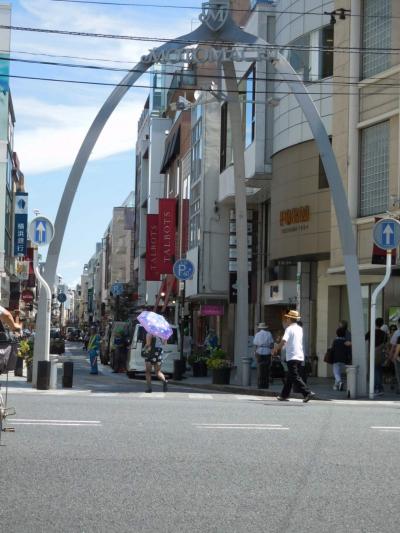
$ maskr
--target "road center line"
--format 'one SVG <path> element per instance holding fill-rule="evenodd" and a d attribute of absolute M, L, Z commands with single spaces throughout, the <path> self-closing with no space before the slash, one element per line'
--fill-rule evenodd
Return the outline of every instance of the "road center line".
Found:
<path fill-rule="evenodd" d="M 388 426 L 371 426 L 370 430 L 371 429 L 384 430 L 400 430 L 400 426 L 392 426 L 394 427 Z"/>
<path fill-rule="evenodd" d="M 101 424 L 101 421 L 97 421 L 77 420 L 70 420 L 62 419 L 64 420 L 54 419 L 19 419 L 13 418 L 13 422 L 28 423 L 61 423 L 70 423 L 91 424 Z"/>

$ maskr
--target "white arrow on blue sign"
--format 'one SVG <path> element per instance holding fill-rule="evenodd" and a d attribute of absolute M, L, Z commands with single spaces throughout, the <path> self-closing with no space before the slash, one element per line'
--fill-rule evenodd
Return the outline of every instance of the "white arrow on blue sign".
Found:
<path fill-rule="evenodd" d="M 44 217 L 40 216 L 32 220 L 29 227 L 29 237 L 33 243 L 39 246 L 44 246 L 50 244 L 53 239 L 54 235 L 54 227 L 51 221 Z"/>
<path fill-rule="evenodd" d="M 176 278 L 181 281 L 186 281 L 192 279 L 194 275 L 195 269 L 194 264 L 190 261 L 186 259 L 181 259 L 176 261 L 173 267 L 173 272 Z"/>
<path fill-rule="evenodd" d="M 398 247 L 400 242 L 400 222 L 394 219 L 382 219 L 376 223 L 373 229 L 373 239 L 376 245 L 380 248 L 386 250 L 390 250 L 394 249 Z"/>

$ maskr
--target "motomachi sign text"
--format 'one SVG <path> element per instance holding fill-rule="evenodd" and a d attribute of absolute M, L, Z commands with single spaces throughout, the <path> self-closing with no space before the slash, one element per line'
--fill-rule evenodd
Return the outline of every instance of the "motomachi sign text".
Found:
<path fill-rule="evenodd" d="M 201 47 L 193 48 L 162 50 L 156 49 L 150 50 L 150 53 L 142 56 L 141 61 L 146 64 L 161 63 L 212 63 L 229 61 L 238 62 L 255 62 L 268 60 L 274 50 L 273 48 L 257 48 L 251 47 L 229 48 L 221 48 Z"/>

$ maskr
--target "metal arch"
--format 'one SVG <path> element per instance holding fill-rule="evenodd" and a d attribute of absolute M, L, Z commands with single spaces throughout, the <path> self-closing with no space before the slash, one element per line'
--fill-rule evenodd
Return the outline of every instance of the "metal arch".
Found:
<path fill-rule="evenodd" d="M 366 391 L 366 366 L 360 273 L 359 275 L 356 241 L 346 195 L 338 166 L 326 129 L 311 97 L 301 79 L 283 56 L 275 52 L 275 56 L 271 58 L 272 64 L 286 82 L 294 94 L 307 119 L 314 136 L 326 173 L 330 187 L 341 239 L 348 289 L 350 313 L 353 335 L 353 360 L 359 366 L 358 383 L 358 391 L 364 395 Z M 114 90 L 101 109 L 86 136 L 72 168 L 64 191 L 55 222 L 55 237 L 49 248 L 45 269 L 44 277 L 51 286 L 54 281 L 62 243 L 68 218 L 80 180 L 90 155 L 107 121 L 128 90 L 151 65 L 140 62 L 122 81 Z M 222 43 L 270 45 L 265 41 L 240 29 L 229 14 L 223 29 L 215 33 L 203 23 L 197 30 L 159 47 L 156 52 L 172 49 L 181 49 L 185 47 L 185 41 Z M 45 298 L 41 292 L 38 316 L 38 332 L 44 324 L 45 310 Z M 238 252 L 238 263 L 247 264 L 247 248 L 242 246 L 242 254 Z M 38 337 L 35 346 L 35 362 L 40 356 L 42 347 Z M 245 334 L 247 339 L 248 323 L 236 324 Z M 233 130 L 237 144 L 240 131 Z M 218 6 L 218 0 L 211 0 L 210 5 Z M 240 163 L 235 156 L 235 163 Z M 236 107 L 240 104 L 233 102 Z"/>

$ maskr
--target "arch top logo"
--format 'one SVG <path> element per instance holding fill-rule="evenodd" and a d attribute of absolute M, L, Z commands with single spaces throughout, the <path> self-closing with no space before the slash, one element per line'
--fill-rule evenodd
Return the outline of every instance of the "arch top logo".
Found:
<path fill-rule="evenodd" d="M 229 12 L 229 0 L 221 0 L 216 2 L 207 2 L 202 5 L 202 12 L 199 17 L 200 21 L 207 25 L 207 26 L 211 31 L 216 32 L 222 29 L 226 22 L 228 18 Z"/>

